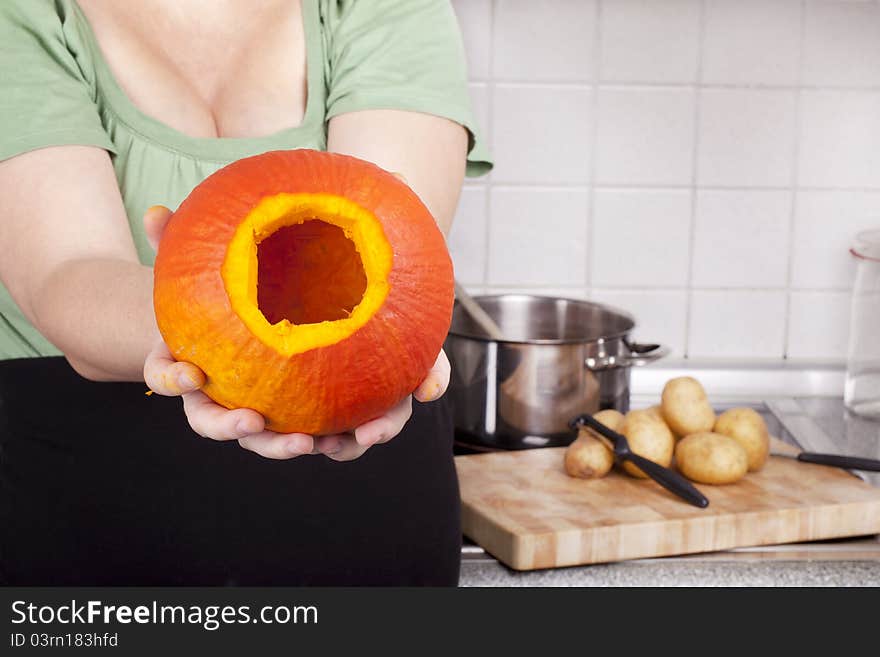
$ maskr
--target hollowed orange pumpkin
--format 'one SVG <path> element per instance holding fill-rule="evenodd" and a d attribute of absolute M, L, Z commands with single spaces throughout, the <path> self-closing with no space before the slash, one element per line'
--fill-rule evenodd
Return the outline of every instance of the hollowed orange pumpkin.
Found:
<path fill-rule="evenodd" d="M 194 363 L 208 375 L 204 393 L 228 408 L 247 407 L 264 414 L 269 430 L 317 435 L 346 431 L 385 412 L 417 387 L 437 357 L 450 323 L 453 300 L 453 270 L 445 241 L 431 214 L 407 185 L 377 166 L 352 157 L 302 149 L 270 152 L 234 162 L 214 173 L 192 191 L 172 217 L 164 233 L 154 266 L 154 306 L 159 329 L 174 358 Z"/>

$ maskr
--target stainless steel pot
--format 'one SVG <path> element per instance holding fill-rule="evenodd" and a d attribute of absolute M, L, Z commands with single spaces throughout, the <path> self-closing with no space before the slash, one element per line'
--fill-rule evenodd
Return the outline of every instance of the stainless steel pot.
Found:
<path fill-rule="evenodd" d="M 574 435 L 567 424 L 574 416 L 612 407 L 624 413 L 629 409 L 630 367 L 653 362 L 669 352 L 667 348 L 654 344 L 636 344 L 628 338 L 636 323 L 628 313 L 608 306 L 578 300 L 527 295 L 494 295 L 474 297 L 502 330 L 505 340 L 491 340 L 459 303 L 455 305 L 451 326 L 444 347 L 452 365 L 452 376 L 447 394 L 452 398 L 455 428 L 469 443 L 489 447 L 512 449 L 569 444 Z"/>

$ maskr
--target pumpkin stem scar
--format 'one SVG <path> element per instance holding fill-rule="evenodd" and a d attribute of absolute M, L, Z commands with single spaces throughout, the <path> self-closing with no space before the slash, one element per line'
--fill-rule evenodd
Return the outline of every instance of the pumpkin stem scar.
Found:
<path fill-rule="evenodd" d="M 393 252 L 381 224 L 373 213 L 346 198 L 332 194 L 283 193 L 263 198 L 240 223 L 229 243 L 221 270 L 221 275 L 231 307 L 253 335 L 266 345 L 285 357 L 337 343 L 362 327 L 384 303 L 389 290 L 388 277 L 393 265 Z M 300 277 L 312 276 L 312 280 L 302 286 L 310 295 L 305 301 L 296 287 Z"/>

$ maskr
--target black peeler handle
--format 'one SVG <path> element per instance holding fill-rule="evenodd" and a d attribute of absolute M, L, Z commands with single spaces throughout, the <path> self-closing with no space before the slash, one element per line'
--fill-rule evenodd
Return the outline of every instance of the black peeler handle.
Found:
<path fill-rule="evenodd" d="M 686 479 L 674 471 L 632 452 L 625 436 L 613 430 L 589 415 L 583 414 L 573 419 L 570 423 L 571 428 L 586 426 L 608 439 L 613 445 L 613 450 L 617 458 L 622 461 L 628 461 L 639 467 L 650 477 L 671 492 L 697 507 L 704 508 L 709 505 L 708 499 Z"/>
<path fill-rule="evenodd" d="M 624 459 L 638 467 L 665 488 L 695 506 L 705 509 L 709 504 L 709 500 L 685 478 L 674 471 L 634 453 L 630 453 Z"/>
<path fill-rule="evenodd" d="M 804 462 L 833 466 L 848 469 L 871 471 L 880 472 L 880 460 L 859 457 L 817 453 L 807 452 L 802 452 L 798 454 L 797 459 Z"/>

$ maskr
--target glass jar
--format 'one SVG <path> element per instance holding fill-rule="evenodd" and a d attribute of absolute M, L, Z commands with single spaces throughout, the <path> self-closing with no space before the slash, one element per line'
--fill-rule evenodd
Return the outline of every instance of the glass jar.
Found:
<path fill-rule="evenodd" d="M 844 397 L 846 407 L 860 416 L 880 418 L 880 229 L 861 232 L 857 234 L 850 250 L 857 264 L 851 307 L 851 320 Z"/>

